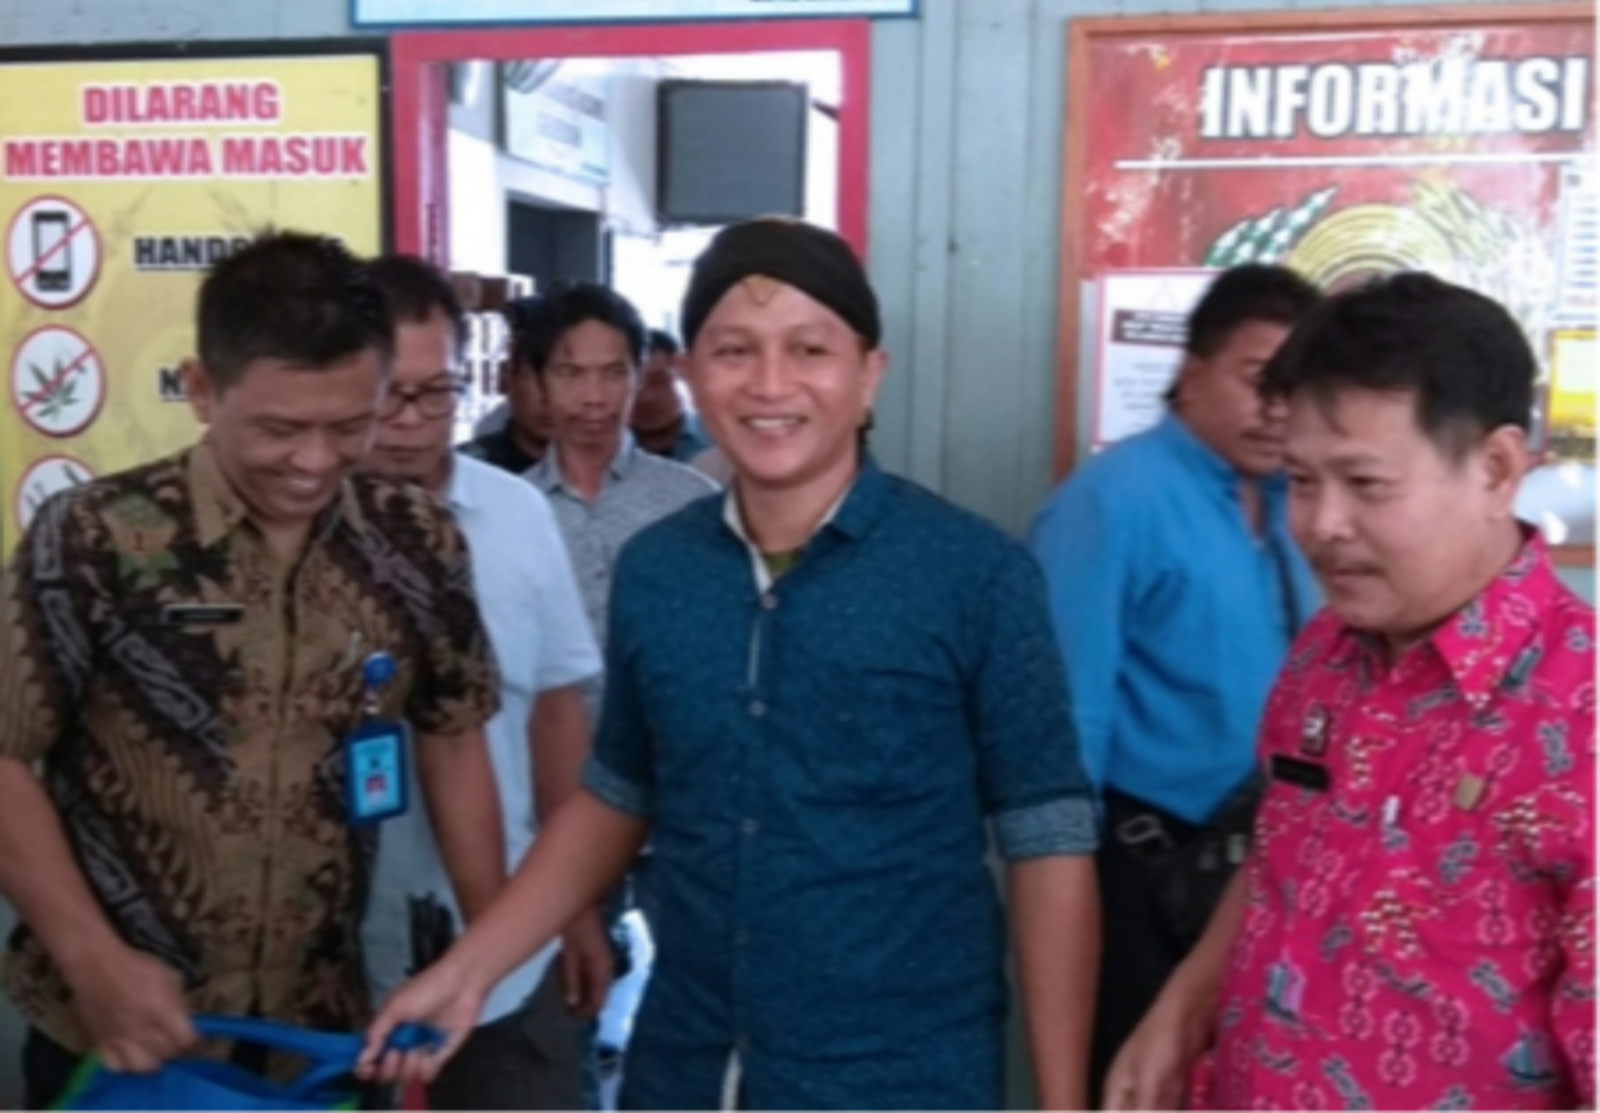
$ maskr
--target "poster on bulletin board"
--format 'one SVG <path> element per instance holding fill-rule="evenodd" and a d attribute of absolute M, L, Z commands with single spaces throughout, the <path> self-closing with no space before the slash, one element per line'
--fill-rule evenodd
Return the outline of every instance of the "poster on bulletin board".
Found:
<path fill-rule="evenodd" d="M 1060 471 L 1075 460 L 1077 378 L 1091 375 L 1091 396 L 1103 400 L 1119 372 L 1101 322 L 1078 322 L 1083 291 L 1115 289 L 1153 271 L 1180 273 L 1258 262 L 1285 264 L 1330 291 L 1394 270 L 1425 270 L 1493 297 L 1517 317 L 1543 365 L 1532 437 L 1542 464 L 1526 484 L 1521 512 L 1558 545 L 1593 546 L 1595 533 L 1595 427 L 1592 360 L 1600 239 L 1594 169 L 1595 32 L 1592 9 L 1563 3 L 1508 7 L 1239 14 L 1142 20 L 1082 20 L 1072 23 L 1063 248 Z M 1143 105 L 1136 114 L 1093 111 L 1092 105 Z"/>
<path fill-rule="evenodd" d="M 1213 269 L 1120 269 L 1101 275 L 1096 287 L 1097 337 L 1092 446 L 1096 450 L 1157 425 L 1165 409 L 1165 397 L 1182 365 L 1187 337 L 1187 316 L 1216 275 Z"/>
<path fill-rule="evenodd" d="M 7 276 L 0 284 L 0 355 L 8 394 L 0 410 L 0 553 L 9 553 L 41 502 L 53 492 L 175 452 L 198 437 L 177 368 L 194 353 L 194 298 L 206 270 L 269 227 L 335 235 L 363 255 L 382 250 L 385 229 L 384 58 L 380 44 L 345 42 L 303 47 L 292 44 L 233 44 L 170 56 L 62 57 L 41 52 L 0 54 L 0 228 L 4 228 Z"/>

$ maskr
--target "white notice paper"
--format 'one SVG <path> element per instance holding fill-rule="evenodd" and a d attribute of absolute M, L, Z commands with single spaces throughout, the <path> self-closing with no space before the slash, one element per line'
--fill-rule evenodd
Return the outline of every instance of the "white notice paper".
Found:
<path fill-rule="evenodd" d="M 1188 315 L 1218 273 L 1214 270 L 1172 269 L 1113 271 L 1101 275 L 1098 285 L 1098 335 L 1095 364 L 1095 422 L 1092 440 L 1096 449 L 1143 431 L 1158 423 L 1165 410 L 1164 395 L 1181 365 Z"/>

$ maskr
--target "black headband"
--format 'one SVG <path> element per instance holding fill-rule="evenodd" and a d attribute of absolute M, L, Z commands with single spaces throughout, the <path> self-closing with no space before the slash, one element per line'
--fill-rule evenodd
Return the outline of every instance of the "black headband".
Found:
<path fill-rule="evenodd" d="M 794 287 L 833 311 L 874 348 L 882 341 L 878 301 L 853 250 L 840 236 L 817 226 L 786 218 L 761 218 L 722 229 L 695 263 L 682 305 L 681 330 L 685 346 L 691 349 L 703 324 L 722 297 L 739 282 L 753 276 L 763 276 Z"/>

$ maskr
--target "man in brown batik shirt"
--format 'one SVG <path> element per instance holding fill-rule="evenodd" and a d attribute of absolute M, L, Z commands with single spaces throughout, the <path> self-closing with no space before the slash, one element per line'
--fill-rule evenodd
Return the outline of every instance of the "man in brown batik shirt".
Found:
<path fill-rule="evenodd" d="M 410 723 L 420 780 L 452 881 L 470 917 L 503 883 L 503 840 L 482 728 L 497 707 L 497 684 L 472 589 L 466 546 L 447 512 L 423 491 L 351 474 L 369 444 L 388 371 L 393 331 L 381 298 L 355 260 L 333 242 L 287 233 L 266 238 L 217 267 L 200 293 L 198 361 L 187 370 L 190 399 L 209 432 L 193 449 L 60 495 L 42 507 L 12 559 L 0 619 L 0 881 L 23 920 L 5 964 L 4 987 L 32 1025 L 24 1058 L 30 1107 L 54 1099 L 78 1055 L 94 1048 L 114 1069 L 151 1070 L 195 1041 L 189 1012 L 244 1013 L 321 1029 L 355 1030 L 369 1013 L 358 939 L 376 830 L 347 821 L 342 741 L 367 713 Z M 379 652 L 393 657 L 395 678 L 368 693 L 362 665 Z"/>

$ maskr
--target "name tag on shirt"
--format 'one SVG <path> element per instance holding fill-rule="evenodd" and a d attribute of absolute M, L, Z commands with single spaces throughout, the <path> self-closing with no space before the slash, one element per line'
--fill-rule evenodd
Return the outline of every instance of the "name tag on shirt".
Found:
<path fill-rule="evenodd" d="M 243 620 L 244 607 L 234 604 L 174 604 L 165 606 L 161 609 L 161 623 L 166 626 L 211 626 L 234 625 Z"/>
<path fill-rule="evenodd" d="M 404 724 L 380 719 L 368 719 L 347 736 L 343 744 L 347 794 L 347 819 L 352 826 L 369 825 L 400 816 L 408 810 L 407 733 Z"/>
<path fill-rule="evenodd" d="M 1331 777 L 1326 765 L 1281 754 L 1272 754 L 1270 760 L 1270 770 L 1273 778 L 1316 792 L 1325 792 L 1331 787 Z"/>

